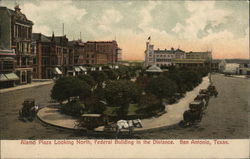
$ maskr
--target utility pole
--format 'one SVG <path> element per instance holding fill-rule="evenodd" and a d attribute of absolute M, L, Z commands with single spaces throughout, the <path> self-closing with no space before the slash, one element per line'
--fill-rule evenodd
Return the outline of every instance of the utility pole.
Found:
<path fill-rule="evenodd" d="M 62 36 L 64 36 L 64 22 L 62 25 Z"/>

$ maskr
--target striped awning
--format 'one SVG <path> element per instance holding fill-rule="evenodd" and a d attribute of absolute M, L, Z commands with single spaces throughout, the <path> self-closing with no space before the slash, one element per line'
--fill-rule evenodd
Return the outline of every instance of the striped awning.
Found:
<path fill-rule="evenodd" d="M 14 73 L 8 73 L 6 74 L 0 74 L 0 80 L 1 82 L 6 81 L 20 80 L 19 79 L 19 77 Z"/>
<path fill-rule="evenodd" d="M 87 70 L 85 67 L 81 66 L 78 67 L 83 71 L 86 72 Z"/>
<path fill-rule="evenodd" d="M 74 67 L 74 69 L 76 72 L 80 72 L 82 70 L 78 67 Z"/>
<path fill-rule="evenodd" d="M 57 67 L 55 67 L 54 70 L 55 74 L 62 74 L 61 70 Z"/>
<path fill-rule="evenodd" d="M 8 79 L 4 74 L 0 74 L 0 80 L 1 82 L 6 81 L 8 81 Z"/>
<path fill-rule="evenodd" d="M 19 80 L 19 77 L 14 73 L 9 73 L 4 75 L 10 80 Z"/>

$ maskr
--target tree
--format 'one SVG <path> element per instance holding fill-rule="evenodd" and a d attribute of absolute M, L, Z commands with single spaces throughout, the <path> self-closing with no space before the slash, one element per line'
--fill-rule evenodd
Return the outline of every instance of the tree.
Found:
<path fill-rule="evenodd" d="M 136 83 L 140 89 L 145 90 L 145 89 L 147 86 L 150 80 L 151 79 L 147 76 L 139 76 L 138 78 L 137 76 Z"/>
<path fill-rule="evenodd" d="M 161 77 L 153 78 L 150 80 L 148 85 L 146 89 L 146 93 L 150 93 L 155 95 L 156 96 L 161 99 L 165 98 L 169 98 L 173 96 L 177 91 L 177 87 L 176 83 L 171 80 L 170 79 L 163 76 L 159 76 Z"/>
<path fill-rule="evenodd" d="M 90 86 L 91 86 L 92 89 L 96 84 L 96 83 L 93 77 L 89 75 L 79 75 L 78 78 L 84 81 Z"/>
<path fill-rule="evenodd" d="M 108 79 L 107 75 L 102 71 L 94 71 L 90 72 L 90 74 L 97 83 L 99 86 L 103 84 L 102 83 Z"/>
<path fill-rule="evenodd" d="M 71 97 L 85 97 L 90 95 L 91 94 L 90 87 L 87 83 L 77 78 L 73 77 L 63 77 L 59 79 L 58 79 L 53 87 L 51 91 L 51 95 L 52 99 L 54 99 L 60 102 L 66 100 L 70 101 Z"/>
<path fill-rule="evenodd" d="M 141 91 L 140 91 L 135 83 L 130 81 L 123 80 L 120 80 L 116 81 L 109 81 L 104 89 L 105 98 L 107 102 L 108 105 L 113 106 L 120 107 L 117 113 L 121 116 L 125 116 L 127 113 L 129 104 L 138 102 L 139 95 L 141 94 Z"/>
<path fill-rule="evenodd" d="M 109 70 L 104 72 L 106 73 L 106 74 L 109 80 L 117 80 L 119 75 L 118 74 L 115 70 Z"/>

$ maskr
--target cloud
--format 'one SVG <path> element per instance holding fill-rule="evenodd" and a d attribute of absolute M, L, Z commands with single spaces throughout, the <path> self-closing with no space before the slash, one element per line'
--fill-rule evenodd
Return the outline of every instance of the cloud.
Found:
<path fill-rule="evenodd" d="M 217 9 L 215 6 L 215 2 L 213 1 L 198 1 L 200 2 L 194 1 L 186 1 L 185 4 L 186 9 L 191 13 L 190 17 L 185 20 L 185 24 L 183 24 L 177 23 L 175 27 L 171 30 L 174 31 L 172 32 L 179 33 L 180 37 L 187 39 L 194 39 L 198 38 L 198 35 L 199 31 L 204 31 L 206 27 L 206 26 L 210 25 L 212 28 L 217 26 L 222 23 L 224 23 L 227 17 L 227 16 L 231 14 L 227 11 L 221 9 Z"/>
<path fill-rule="evenodd" d="M 151 23 L 153 19 L 151 13 L 152 10 L 155 9 L 156 6 L 162 3 L 159 1 L 149 1 L 149 3 L 139 11 L 139 15 L 142 20 L 141 21 L 139 25 L 137 26 L 143 30 Z"/>
<path fill-rule="evenodd" d="M 103 31 L 107 32 L 108 31 L 112 31 L 112 25 L 113 25 L 121 21 L 123 17 L 120 12 L 114 9 L 108 9 L 103 12 L 103 14 L 98 23 L 99 23 L 99 24 L 98 28 Z"/>
<path fill-rule="evenodd" d="M 60 32 L 62 24 L 63 23 L 65 23 L 65 26 L 72 27 L 79 25 L 80 25 L 83 18 L 87 13 L 85 9 L 79 9 L 73 5 L 72 6 L 72 1 L 60 1 L 60 4 L 56 1 L 41 1 L 37 4 L 31 3 L 25 3 L 21 5 L 22 10 L 27 16 L 30 20 L 32 20 L 35 24 L 33 28 L 34 32 L 49 33 L 51 34 L 52 30 L 58 33 L 62 33 Z"/>

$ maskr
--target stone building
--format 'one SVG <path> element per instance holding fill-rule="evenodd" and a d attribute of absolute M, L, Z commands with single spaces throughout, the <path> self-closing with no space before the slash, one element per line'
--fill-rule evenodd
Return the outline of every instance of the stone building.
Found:
<path fill-rule="evenodd" d="M 19 78 L 18 84 L 32 83 L 32 69 L 33 55 L 31 49 L 31 39 L 33 22 L 27 19 L 27 18 L 21 11 L 21 10 L 17 4 L 14 11 L 5 7 L 0 7 L 0 47 L 4 49 L 8 49 L 10 50 L 14 49 L 16 54 L 15 61 L 16 59 L 16 66 L 15 71 Z"/>
<path fill-rule="evenodd" d="M 149 39 L 146 43 L 145 58 L 145 64 L 143 65 L 147 66 L 145 67 L 155 65 L 160 67 L 163 66 L 170 66 L 176 64 L 172 61 L 177 58 L 183 59 L 181 58 L 185 58 L 185 52 L 179 49 L 179 48 L 175 50 L 174 48 L 169 49 L 171 50 L 164 49 L 162 50 L 158 48 L 157 50 L 154 50 L 154 45 L 152 44 L 151 43 Z"/>

